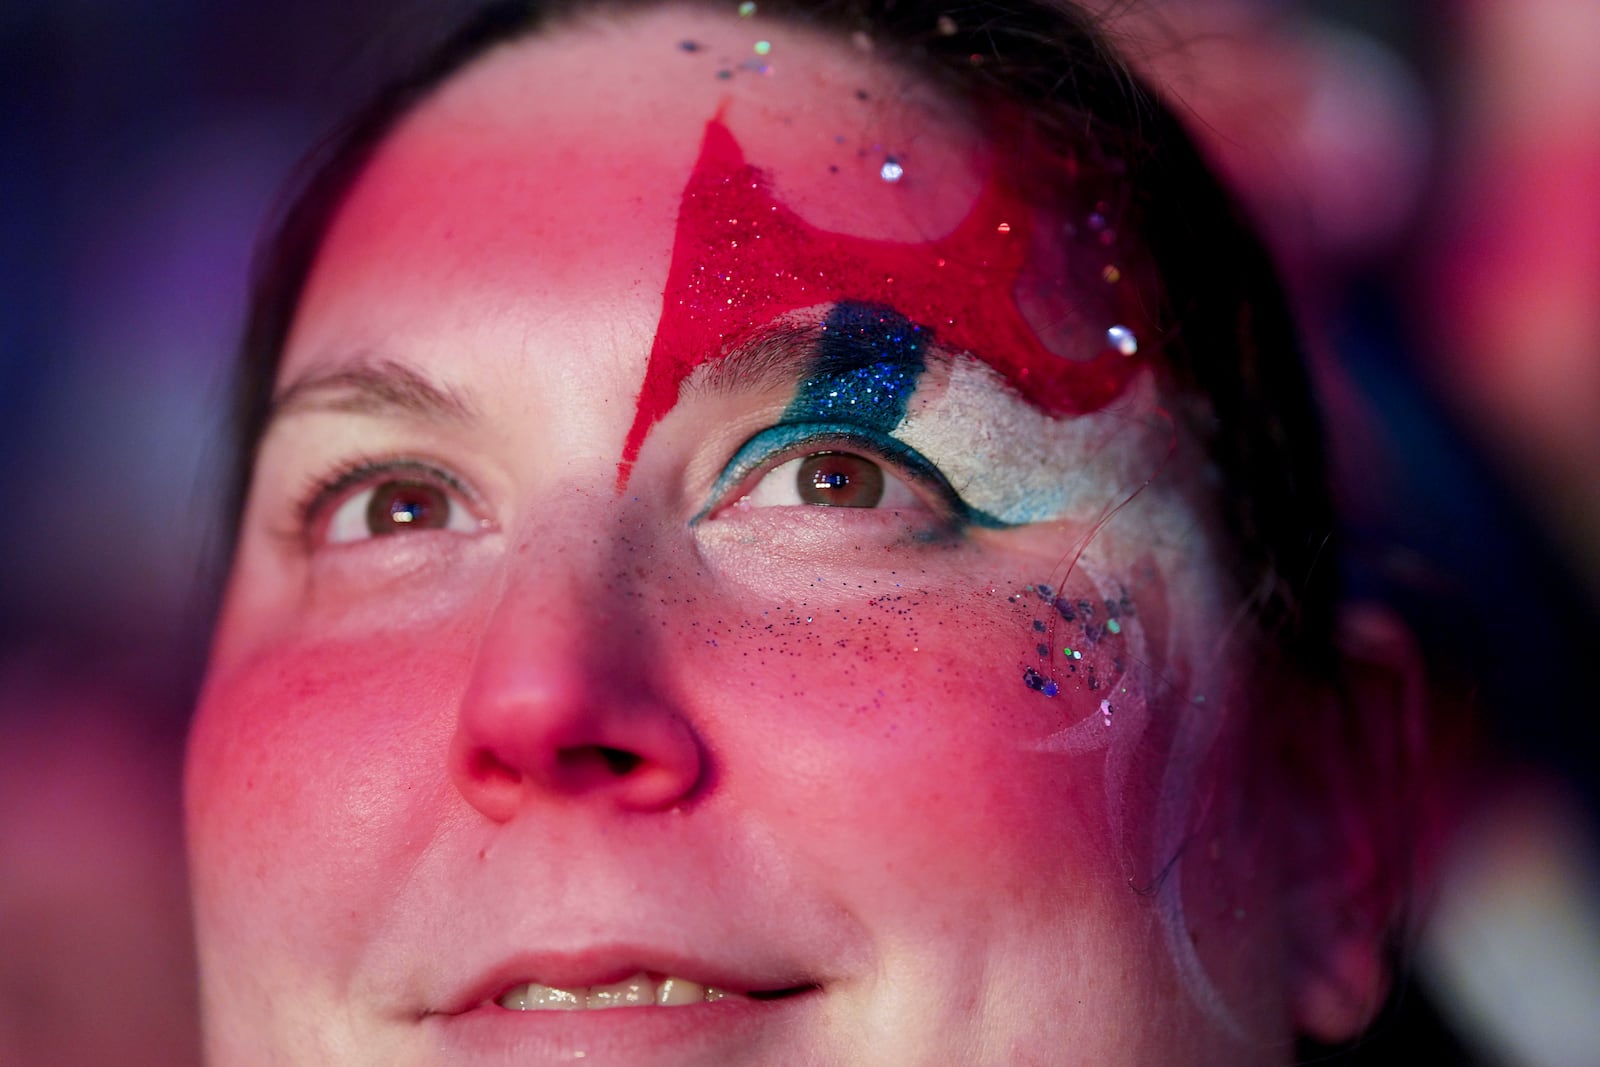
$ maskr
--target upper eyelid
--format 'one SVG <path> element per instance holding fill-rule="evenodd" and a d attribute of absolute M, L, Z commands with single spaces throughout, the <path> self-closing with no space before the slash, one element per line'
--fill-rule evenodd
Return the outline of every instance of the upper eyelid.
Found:
<path fill-rule="evenodd" d="M 910 482 L 927 490 L 938 498 L 938 508 L 952 518 L 964 518 L 971 510 L 939 468 L 909 445 L 865 427 L 831 423 L 780 423 L 755 433 L 741 445 L 709 493 L 710 500 L 691 522 L 698 523 L 718 511 L 739 488 L 758 475 L 764 476 L 784 463 L 811 453 L 830 451 L 858 451 L 893 466 L 907 475 Z M 780 430 L 807 430 L 816 428 L 785 444 L 762 450 L 757 457 L 737 465 L 738 455 L 766 436 Z M 830 443 L 841 446 L 831 449 L 826 446 Z"/>
<path fill-rule="evenodd" d="M 414 456 L 402 455 L 385 458 L 358 458 L 335 468 L 332 472 L 313 479 L 301 496 L 296 507 L 296 524 L 302 538 L 309 544 L 316 541 L 315 526 L 330 514 L 331 510 L 355 490 L 374 487 L 395 475 L 416 474 L 422 479 L 436 482 L 455 493 L 473 510 L 483 512 L 482 496 L 463 479 L 441 464 Z"/>

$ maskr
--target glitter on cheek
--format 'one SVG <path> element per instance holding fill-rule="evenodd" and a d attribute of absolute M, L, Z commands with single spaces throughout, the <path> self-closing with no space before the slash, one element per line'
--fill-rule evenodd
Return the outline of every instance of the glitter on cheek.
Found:
<path fill-rule="evenodd" d="M 1122 618 L 1132 618 L 1134 611 L 1132 597 L 1123 589 L 1117 597 L 1071 599 L 1049 583 L 1041 582 L 1024 587 L 1024 598 L 1035 598 L 1053 608 L 1057 617 L 1049 622 L 1039 618 L 1031 619 L 1032 633 L 1047 635 L 1048 639 L 1068 638 L 1060 647 L 1062 674 L 1052 676 L 1051 644 L 1042 642 L 1035 644 L 1035 650 L 1046 671 L 1030 665 L 1024 667 L 1024 684 L 1031 690 L 1043 692 L 1047 683 L 1054 685 L 1053 696 L 1069 678 L 1077 687 L 1093 692 L 1119 684 L 1125 675 L 1128 662 L 1127 650 L 1120 638 L 1123 633 Z M 1055 630 L 1058 622 L 1067 626 L 1069 633 L 1059 636 Z M 1103 613 L 1106 619 L 1104 624 L 1095 620 Z"/>
<path fill-rule="evenodd" d="M 1181 707 L 1188 680 L 1171 678 L 1172 662 L 1150 644 L 1144 625 L 1130 624 L 1138 615 L 1131 595 L 1081 557 L 1073 567 L 1074 580 L 1098 588 L 1100 596 L 1043 595 L 1036 586 L 1026 588 L 1020 600 L 1048 598 L 1086 653 L 1078 665 L 1109 661 L 1113 671 L 1100 683 L 1101 693 L 1061 703 L 1074 717 L 1055 730 L 1027 744 L 1028 750 L 1077 758 L 1098 754 L 1102 759 L 1109 841 L 1126 843 L 1134 826 L 1149 837 L 1136 851 L 1124 850 L 1122 863 L 1131 885 L 1150 887 L 1162 933 L 1188 992 L 1214 1023 L 1233 1034 L 1242 1034 L 1195 949 L 1190 925 L 1185 919 L 1182 869 L 1185 846 L 1192 838 L 1198 770 L 1220 735 L 1222 709 L 1208 711 L 1195 696 Z M 1158 628 L 1171 621 L 1164 580 L 1158 571 L 1141 569 L 1141 599 L 1149 590 L 1149 612 Z M 1043 694 L 1049 675 L 1035 667 L 1026 689 Z M 1082 675 L 1069 673 L 1056 679 L 1065 688 L 1074 682 L 1094 690 Z M 1058 605 L 1066 602 L 1072 621 Z M 1141 760 L 1151 756 L 1157 761 L 1141 766 Z M 1160 746 L 1152 753 L 1151 741 L 1158 738 Z"/>

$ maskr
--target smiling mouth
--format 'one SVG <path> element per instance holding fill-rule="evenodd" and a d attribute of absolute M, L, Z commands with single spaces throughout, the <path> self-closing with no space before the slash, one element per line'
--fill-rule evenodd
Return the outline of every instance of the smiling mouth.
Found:
<path fill-rule="evenodd" d="M 529 982 L 512 986 L 493 999 L 496 1006 L 513 1011 L 578 1011 L 626 1008 L 677 1007 L 727 1000 L 771 1001 L 799 995 L 819 988 L 812 984 L 769 990 L 757 990 L 741 993 L 672 976 L 641 972 L 620 981 L 601 985 L 570 987 L 558 987 Z"/>

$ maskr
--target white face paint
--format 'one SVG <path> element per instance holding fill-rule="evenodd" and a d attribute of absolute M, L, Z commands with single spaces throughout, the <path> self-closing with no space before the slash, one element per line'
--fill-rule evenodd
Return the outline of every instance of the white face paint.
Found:
<path fill-rule="evenodd" d="M 1047 416 L 1011 389 L 993 369 L 969 356 L 932 362 L 904 419 L 893 435 L 936 463 L 969 505 L 1008 526 L 1063 521 L 1090 525 L 1105 516 L 1158 473 L 1173 445 L 1173 425 L 1159 407 L 1149 375 L 1138 376 L 1121 399 L 1101 411 L 1069 419 Z"/>

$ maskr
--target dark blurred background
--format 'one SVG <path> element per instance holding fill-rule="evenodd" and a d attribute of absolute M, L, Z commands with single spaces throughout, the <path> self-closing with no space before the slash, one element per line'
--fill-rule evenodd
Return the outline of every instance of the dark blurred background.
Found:
<path fill-rule="evenodd" d="M 1349 543 L 1345 569 L 1353 592 L 1394 603 L 1416 628 L 1429 657 L 1441 761 L 1423 854 L 1440 885 L 1402 996 L 1352 1062 L 1571 1067 L 1600 1064 L 1600 908 L 1595 869 L 1600 565 L 1600 133 L 1600 5 L 1590 0 L 1463 0 L 1414 4 L 1364 0 L 1104 0 L 1113 35 L 1180 108 L 1268 233 L 1300 303 L 1329 414 Z M 181 747 L 217 581 L 228 376 L 256 235 L 298 157 L 381 78 L 471 2 L 8 0 L 0 9 L 0 457 L 11 502 L 0 569 L 0 1066 L 198 1063 L 178 806 Z"/>

